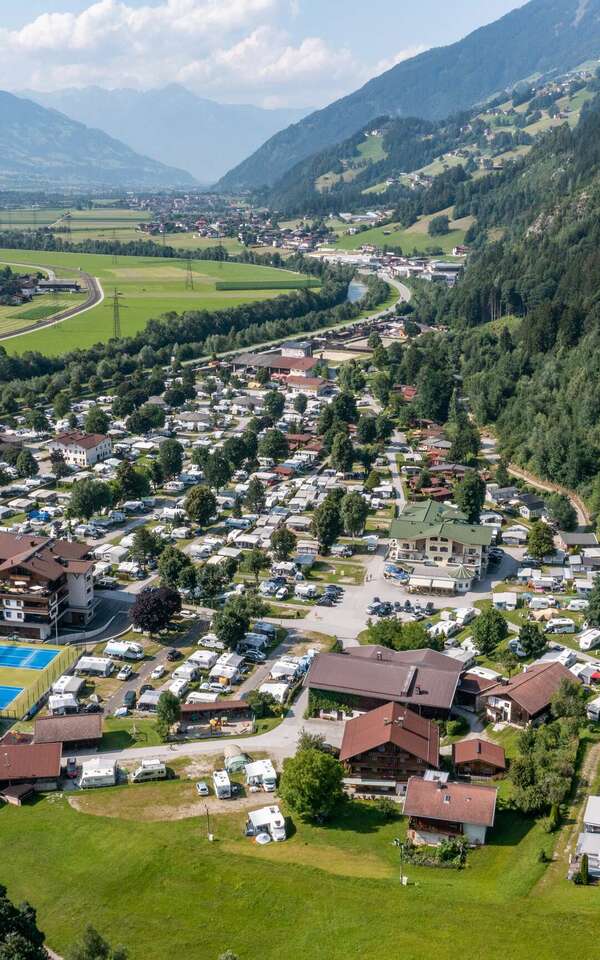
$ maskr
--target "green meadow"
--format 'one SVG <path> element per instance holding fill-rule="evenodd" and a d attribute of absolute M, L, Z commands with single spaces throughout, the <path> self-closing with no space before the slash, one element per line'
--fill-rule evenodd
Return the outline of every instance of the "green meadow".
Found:
<path fill-rule="evenodd" d="M 98 255 L 16 250 L 0 250 L 0 263 L 18 264 L 17 270 L 25 266 L 50 268 L 61 278 L 76 279 L 80 270 L 98 278 L 104 291 L 105 300 L 92 309 L 55 325 L 3 341 L 4 348 L 11 353 L 38 350 L 49 355 L 56 355 L 78 347 L 84 348 L 111 338 L 113 329 L 113 296 L 115 289 L 119 293 L 121 331 L 123 336 L 133 335 L 145 327 L 148 320 L 172 311 L 179 313 L 195 310 L 216 310 L 274 297 L 293 289 L 307 279 L 293 272 L 255 265 L 192 260 L 193 290 L 186 284 L 187 260 L 119 256 L 116 260 L 110 255 Z M 219 283 L 239 285 L 244 289 L 216 289 Z"/>

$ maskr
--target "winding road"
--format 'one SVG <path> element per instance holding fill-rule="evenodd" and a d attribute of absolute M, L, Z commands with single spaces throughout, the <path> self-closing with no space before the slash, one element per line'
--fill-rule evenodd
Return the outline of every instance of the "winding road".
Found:
<path fill-rule="evenodd" d="M 36 332 L 43 328 L 55 325 L 65 320 L 84 313 L 100 304 L 104 299 L 104 291 L 98 279 L 80 270 L 78 276 L 88 290 L 88 296 L 84 302 L 53 315 L 46 320 L 37 321 L 26 326 L 17 331 L 0 335 L 0 341 L 12 339 L 24 335 Z M 45 266 L 36 266 L 40 269 L 45 271 L 51 280 L 57 279 L 53 269 Z M 32 264 L 12 264 L 18 266 L 27 266 L 31 268 Z"/>

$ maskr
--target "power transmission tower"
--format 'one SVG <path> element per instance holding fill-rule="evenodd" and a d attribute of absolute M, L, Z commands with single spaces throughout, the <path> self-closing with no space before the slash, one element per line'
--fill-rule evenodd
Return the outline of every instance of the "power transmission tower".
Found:
<path fill-rule="evenodd" d="M 194 283 L 192 267 L 192 262 L 191 258 L 188 258 L 186 264 L 186 272 L 185 289 L 194 289 Z"/>
<path fill-rule="evenodd" d="M 115 287 L 113 295 L 113 338 L 118 339 L 121 337 L 120 308 L 119 299 L 120 295 Z"/>

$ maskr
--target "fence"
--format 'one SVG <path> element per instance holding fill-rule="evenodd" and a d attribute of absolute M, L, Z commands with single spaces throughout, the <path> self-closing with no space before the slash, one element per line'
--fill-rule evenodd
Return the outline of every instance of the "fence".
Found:
<path fill-rule="evenodd" d="M 58 654 L 45 669 L 39 672 L 39 677 L 29 685 L 5 708 L 0 710 L 0 719 L 17 721 L 25 718 L 36 704 L 42 701 L 53 683 L 64 673 L 68 671 L 79 657 L 79 652 L 76 646 L 62 648 Z"/>

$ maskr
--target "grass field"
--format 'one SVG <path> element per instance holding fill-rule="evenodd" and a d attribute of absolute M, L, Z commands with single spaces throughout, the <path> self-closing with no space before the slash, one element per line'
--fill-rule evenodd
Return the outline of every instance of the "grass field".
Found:
<path fill-rule="evenodd" d="M 553 843 L 538 825 L 502 808 L 488 846 L 469 855 L 468 868 L 462 872 L 406 867 L 410 886 L 400 887 L 393 838 L 404 834 L 405 820 L 386 823 L 374 807 L 353 803 L 328 826 L 318 827 L 293 821 L 288 842 L 261 848 L 242 836 L 244 814 L 232 805 L 230 815 L 210 818 L 215 842 L 206 841 L 206 819 L 190 782 L 175 781 L 91 792 L 81 798 L 82 813 L 74 809 L 63 796 L 41 799 L 20 809 L 5 806 L 0 812 L 0 832 L 9 857 L 3 858 L 3 879 L 13 900 L 29 899 L 35 906 L 50 947 L 64 954 L 89 920 L 111 940 L 128 946 L 132 960 L 160 960 L 168 951 L 213 959 L 229 947 L 246 960 L 279 960 L 283 953 L 313 960 L 352 960 L 375 955 L 420 960 L 432 954 L 513 960 L 551 960 L 573 956 L 593 960 L 597 935 L 597 888 L 576 888 L 538 862 L 538 851 Z M 177 810 L 177 815 L 164 820 L 151 819 L 153 811 Z"/>
<path fill-rule="evenodd" d="M 74 306 L 86 299 L 86 293 L 79 294 L 75 293 L 70 295 L 56 297 L 51 294 L 47 294 L 37 297 L 30 303 L 19 306 L 0 306 L 0 335 L 18 331 L 25 326 L 39 321 L 48 319 L 60 312 Z"/>
<path fill-rule="evenodd" d="M 442 211 L 432 216 L 422 217 L 407 229 L 403 229 L 400 223 L 392 223 L 382 227 L 376 227 L 352 236 L 341 235 L 338 242 L 338 248 L 349 250 L 357 249 L 364 244 L 371 244 L 381 247 L 386 246 L 400 246 L 405 253 L 411 253 L 414 249 L 423 254 L 430 249 L 437 248 L 442 249 L 445 254 L 451 253 L 453 247 L 464 242 L 465 233 L 471 222 L 471 218 L 464 218 L 460 220 L 451 220 L 449 233 L 443 236 L 430 237 L 427 231 L 429 223 L 433 216 L 438 216 L 449 211 Z"/>
<path fill-rule="evenodd" d="M 268 299 L 286 292 L 280 287 L 256 290 L 219 291 L 215 288 L 219 281 L 241 284 L 257 282 L 268 284 L 270 280 L 279 285 L 286 280 L 286 273 L 274 268 L 206 261 L 192 261 L 194 289 L 186 289 L 186 260 L 134 257 L 119 257 L 115 264 L 111 256 L 15 250 L 0 250 L 0 262 L 53 268 L 59 277 L 68 278 L 76 277 L 80 269 L 98 278 L 104 290 L 106 299 L 95 308 L 54 326 L 5 341 L 4 345 L 8 352 L 20 353 L 29 350 L 39 350 L 47 355 L 60 354 L 77 347 L 85 348 L 111 337 L 113 322 L 112 294 L 116 288 L 120 294 L 122 336 L 131 335 L 144 328 L 149 319 L 170 311 L 181 313 L 190 310 L 214 310 L 258 300 Z M 304 278 L 297 273 L 287 272 L 291 287 Z"/>

